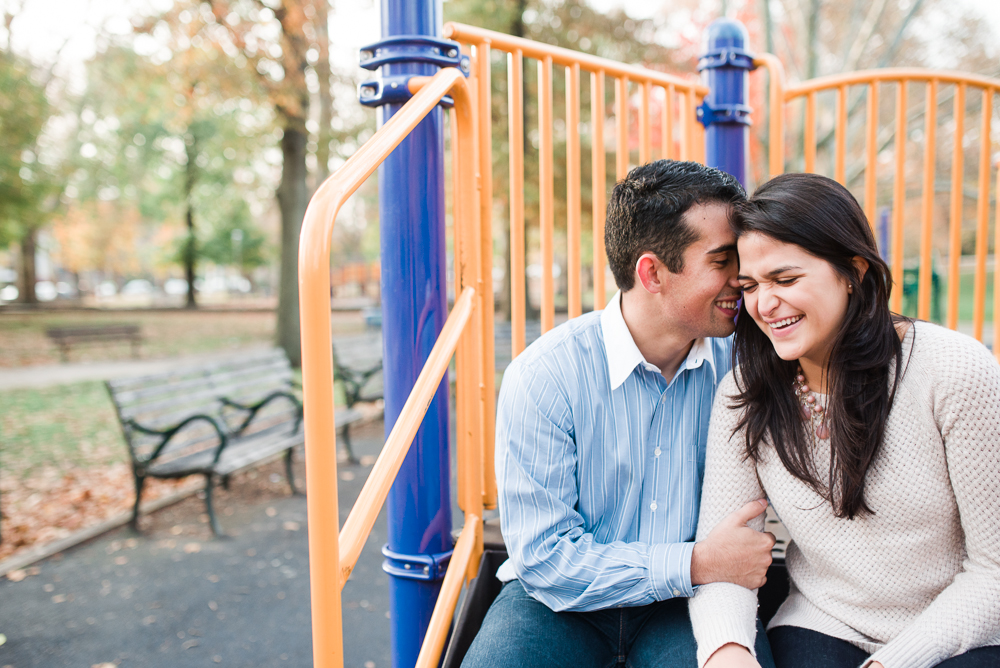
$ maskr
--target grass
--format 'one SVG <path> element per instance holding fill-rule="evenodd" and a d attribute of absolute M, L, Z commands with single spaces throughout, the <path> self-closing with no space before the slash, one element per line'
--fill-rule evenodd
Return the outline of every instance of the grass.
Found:
<path fill-rule="evenodd" d="M 0 392 L 0 468 L 19 477 L 31 475 L 44 467 L 55 467 L 63 470 L 107 465 L 127 460 L 127 451 L 112 404 L 101 382 L 85 382 L 38 389 L 28 389 Z"/>
<path fill-rule="evenodd" d="M 969 322 L 973 320 L 975 303 L 974 284 L 975 278 L 973 273 L 962 273 L 960 277 L 959 310 L 959 322 Z M 986 277 L 986 283 L 984 313 L 984 319 L 985 323 L 992 323 L 994 315 L 993 300 L 994 272 L 988 271 Z M 932 318 L 935 322 L 944 323 L 947 317 L 948 301 L 948 283 L 947 276 L 942 273 L 939 290 L 939 318 Z M 904 314 L 913 317 L 917 316 L 917 300 L 915 294 L 912 298 L 904 299 Z M 932 297 L 932 315 L 934 314 L 933 301 Z"/>

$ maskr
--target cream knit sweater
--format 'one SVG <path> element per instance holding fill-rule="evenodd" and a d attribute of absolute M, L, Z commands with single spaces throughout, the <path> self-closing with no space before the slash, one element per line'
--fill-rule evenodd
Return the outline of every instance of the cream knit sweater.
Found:
<path fill-rule="evenodd" d="M 809 629 L 851 642 L 888 668 L 927 668 L 976 647 L 1000 644 L 1000 366 L 982 344 L 967 336 L 920 321 L 903 336 L 904 374 L 890 415 L 881 452 L 866 478 L 866 499 L 874 514 L 852 520 L 835 518 L 829 503 L 785 470 L 772 449 L 757 467 L 744 457 L 743 432 L 732 435 L 739 416 L 729 405 L 736 388 L 732 372 L 719 385 L 711 419 L 698 537 L 699 541 L 727 514 L 750 501 L 766 495 L 791 536 L 786 555 L 792 591 L 768 627 L 787 625 Z M 733 641 L 754 650 L 756 592 L 729 583 L 701 586 L 689 606 L 701 667 L 720 646 Z M 829 441 L 815 441 L 816 470 L 826 472 L 829 461 Z M 762 518 L 752 528 L 763 529 Z"/>

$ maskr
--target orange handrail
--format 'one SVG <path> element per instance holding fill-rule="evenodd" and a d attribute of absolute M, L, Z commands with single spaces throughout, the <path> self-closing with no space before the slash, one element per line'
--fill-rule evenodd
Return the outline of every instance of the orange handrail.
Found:
<path fill-rule="evenodd" d="M 333 388 L 332 341 L 329 316 L 331 234 L 336 216 L 343 203 L 447 93 L 454 97 L 459 140 L 455 153 L 461 192 L 456 193 L 455 220 L 470 220 L 466 227 L 478 228 L 478 210 L 475 205 L 476 181 L 474 122 L 469 86 L 458 68 L 447 68 L 430 78 L 415 78 L 410 81 L 414 96 L 315 193 L 306 211 L 300 238 L 299 259 L 300 316 L 302 325 L 303 382 L 309 522 L 316 529 L 309 532 L 310 578 L 314 666 L 326 668 L 343 665 L 341 589 L 359 548 L 362 531 L 380 510 L 375 504 L 361 507 L 355 524 L 345 525 L 345 564 L 341 559 L 338 509 Z M 442 336 L 405 407 L 406 419 L 402 416 L 390 436 L 394 446 L 386 449 L 375 466 L 381 472 L 391 470 L 401 450 L 405 456 L 404 434 L 411 437 L 424 414 L 464 326 L 473 310 L 480 310 L 481 254 L 475 253 L 459 267 L 464 290 Z M 469 561 L 479 550 L 473 549 L 465 560 L 453 558 L 451 563 L 464 578 L 472 568 Z M 467 509 L 468 513 L 481 512 L 481 507 Z M 384 500 L 384 493 L 367 492 Z"/>

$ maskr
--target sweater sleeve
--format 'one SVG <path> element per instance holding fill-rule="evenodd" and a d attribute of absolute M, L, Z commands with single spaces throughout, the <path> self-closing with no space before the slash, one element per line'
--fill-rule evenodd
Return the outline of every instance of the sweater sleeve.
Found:
<path fill-rule="evenodd" d="M 705 473 L 697 534 L 697 541 L 702 541 L 724 517 L 748 503 L 763 497 L 753 462 L 746 458 L 742 432 L 734 433 L 740 411 L 729 407 L 736 392 L 736 384 L 731 371 L 718 387 L 714 403 L 708 438 Z M 690 617 L 697 646 L 698 667 L 702 667 L 714 652 L 727 643 L 743 644 L 755 656 L 757 597 L 756 592 L 731 583 L 713 583 L 700 586 L 689 604 Z M 760 531 L 765 527 L 762 514 L 747 525 Z"/>
<path fill-rule="evenodd" d="M 939 346 L 931 374 L 934 417 L 943 439 L 948 470 L 965 539 L 966 556 L 961 572 L 910 625 L 870 657 L 868 664 L 877 660 L 887 668 L 927 668 L 994 640 L 1000 632 L 1000 510 L 1000 392 L 1000 367 L 985 347 L 970 338 L 952 335 Z"/>

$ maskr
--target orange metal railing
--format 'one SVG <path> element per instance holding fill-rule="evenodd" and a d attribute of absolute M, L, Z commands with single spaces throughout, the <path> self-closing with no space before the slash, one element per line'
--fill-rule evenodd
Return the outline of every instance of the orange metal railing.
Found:
<path fill-rule="evenodd" d="M 864 71 L 819 78 L 794 85 L 786 84 L 780 60 L 767 53 L 754 60 L 770 72 L 769 173 L 773 175 L 787 171 L 825 172 L 847 187 L 857 187 L 867 217 L 874 227 L 880 200 L 891 203 L 891 241 L 888 253 L 895 286 L 890 306 L 899 313 L 903 310 L 904 271 L 908 254 L 918 261 L 916 317 L 927 320 L 932 318 L 935 241 L 945 241 L 945 235 L 936 233 L 943 206 L 935 195 L 941 188 L 942 157 L 947 154 L 938 145 L 950 146 L 946 242 L 947 250 L 947 309 L 943 324 L 953 329 L 963 328 L 982 341 L 986 317 L 989 220 L 994 97 L 1000 89 L 1000 80 L 958 72 L 900 68 Z M 972 321 L 962 324 L 962 250 L 968 236 L 974 239 Z M 995 315 L 1000 313 L 1000 271 L 993 266 L 993 350 L 1000 359 L 1000 327 L 996 326 Z M 804 107 L 800 131 L 801 154 L 785 151 L 793 127 L 791 106 L 794 101 Z M 907 244 L 908 218 L 919 218 L 919 237 Z M 1000 207 L 995 208 L 994 249 L 1000 248 Z M 826 170 L 819 167 L 821 145 L 827 157 Z M 979 151 L 974 165 L 967 165 L 966 154 Z M 911 102 L 911 95 L 923 88 L 923 99 Z M 820 99 L 833 95 L 832 109 Z M 995 196 L 1000 190 L 1000 175 L 997 171 Z M 978 116 L 979 124 L 966 122 L 969 116 Z M 818 131 L 825 124 L 826 136 L 821 140 Z M 894 95 L 882 95 L 885 88 L 894 88 Z M 922 160 L 918 160 L 914 148 L 922 148 Z M 863 113 L 852 113 L 864 100 Z M 974 207 L 966 206 L 966 198 L 975 200 Z"/>
<path fill-rule="evenodd" d="M 566 195 L 569 316 L 582 313 L 581 263 L 582 173 L 581 165 L 580 72 L 590 71 L 594 305 L 599 308 L 605 300 L 603 222 L 606 200 L 605 79 L 613 78 L 615 91 L 614 123 L 616 179 L 624 176 L 630 164 L 630 83 L 638 86 L 638 161 L 645 162 L 653 158 L 653 103 L 659 91 L 660 156 L 703 160 L 703 137 L 694 109 L 708 91 L 703 85 L 673 76 L 467 26 L 448 23 L 444 33 L 475 51 L 471 76 L 466 80 L 457 68 L 445 68 L 433 77 L 415 77 L 409 82 L 413 97 L 339 170 L 318 189 L 307 210 L 300 239 L 299 271 L 309 522 L 320 530 L 309 531 L 314 665 L 321 668 L 343 665 L 341 594 L 450 359 L 456 356 L 457 499 L 465 517 L 416 666 L 430 668 L 438 663 L 461 588 L 477 572 L 482 550 L 482 510 L 496 505 L 493 445 L 495 398 L 492 207 L 491 47 L 508 53 L 512 277 L 514 288 L 513 356 L 525 348 L 524 58 L 538 60 L 539 104 L 540 250 L 543 268 L 553 266 L 555 237 L 553 65 L 566 66 Z M 451 120 L 456 301 L 440 335 L 342 530 L 338 530 L 338 514 L 331 330 L 329 316 L 331 234 L 338 209 L 446 93 L 454 98 Z M 542 330 L 554 326 L 556 292 L 551 271 L 542 271 Z"/>
<path fill-rule="evenodd" d="M 526 244 L 525 225 L 525 58 L 537 61 L 537 76 L 539 204 L 538 258 L 541 268 L 540 323 L 543 334 L 555 325 L 557 291 L 551 269 L 555 259 L 555 212 L 558 199 L 554 188 L 555 150 L 559 143 L 565 146 L 566 310 L 568 318 L 583 313 L 582 267 L 582 138 L 590 139 L 593 308 L 602 308 L 607 298 L 603 230 L 607 189 L 605 125 L 613 121 L 614 180 L 623 178 L 631 165 L 645 163 L 657 156 L 704 161 L 703 127 L 696 121 L 696 108 L 708 91 L 701 82 L 466 25 L 448 22 L 442 35 L 467 45 L 472 52 L 480 102 L 480 168 L 482 175 L 492 174 L 491 109 L 490 101 L 493 51 L 505 52 L 507 59 L 507 109 L 510 210 L 511 283 L 512 357 L 516 357 L 526 346 L 525 325 L 527 306 L 525 299 Z M 564 131 L 556 132 L 554 70 L 558 66 L 564 68 L 563 79 L 565 104 Z M 589 71 L 590 105 L 587 125 L 581 123 L 581 74 Z M 484 191 L 481 214 L 484 229 L 491 230 L 492 204 Z M 606 84 L 614 88 L 613 115 L 607 111 Z M 631 148 L 636 144 L 638 162 L 632 161 Z M 637 130 L 637 142 L 630 142 L 631 129 Z M 653 130 L 659 129 L 659 142 L 655 142 Z M 637 120 L 634 125 L 630 117 L 634 110 Z"/>
<path fill-rule="evenodd" d="M 457 383 L 464 408 L 458 412 L 458 456 L 460 479 L 482 480 L 483 424 L 482 359 L 475 358 L 483 338 L 484 265 L 480 247 L 475 158 L 475 123 L 473 89 L 458 69 L 448 68 L 431 78 L 414 78 L 409 85 L 415 94 L 343 167 L 320 187 L 307 208 L 300 240 L 299 269 L 309 522 L 320 529 L 309 531 L 314 666 L 324 668 L 344 665 L 340 591 L 346 582 L 453 353 L 457 355 Z M 338 514 L 331 333 L 329 315 L 331 231 L 339 208 L 384 159 L 446 94 L 453 95 L 457 141 L 453 155 L 458 184 L 454 204 L 455 219 L 464 222 L 456 239 L 457 297 L 454 307 L 342 531 L 338 530 Z M 466 521 L 451 560 L 417 665 L 429 668 L 436 665 L 462 584 L 476 572 L 482 548 L 482 498 L 480 483 L 460 489 L 460 501 Z"/>

